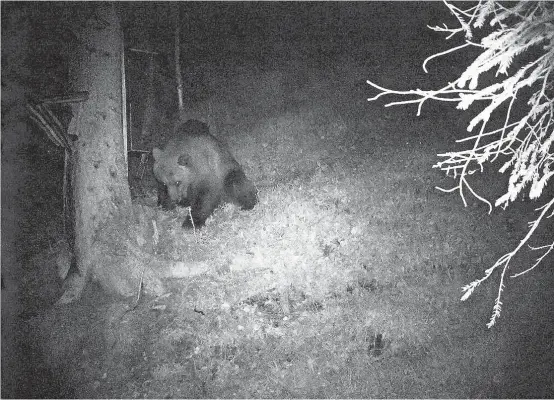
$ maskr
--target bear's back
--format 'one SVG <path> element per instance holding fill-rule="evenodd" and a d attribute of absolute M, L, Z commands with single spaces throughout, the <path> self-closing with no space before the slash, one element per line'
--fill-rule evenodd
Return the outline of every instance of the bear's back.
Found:
<path fill-rule="evenodd" d="M 240 167 L 228 149 L 226 145 L 210 134 L 208 126 L 203 122 L 195 120 L 189 120 L 179 126 L 175 131 L 173 136 L 166 145 L 164 151 L 167 157 L 177 159 L 184 154 L 188 158 L 190 163 L 201 176 L 212 177 L 216 176 L 218 180 L 223 180 L 229 171 Z"/>

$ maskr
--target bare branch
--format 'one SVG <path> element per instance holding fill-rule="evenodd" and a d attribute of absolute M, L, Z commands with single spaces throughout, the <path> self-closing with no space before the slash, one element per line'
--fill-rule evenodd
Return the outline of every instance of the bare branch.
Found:
<path fill-rule="evenodd" d="M 463 32 L 465 36 L 465 43 L 425 58 L 422 69 L 427 73 L 427 63 L 432 60 L 469 47 L 479 47 L 482 51 L 456 80 L 437 90 L 414 90 L 402 91 L 386 89 L 368 80 L 368 84 L 380 92 L 368 100 L 373 101 L 385 95 L 408 96 L 409 100 L 391 101 L 384 106 L 417 104 L 419 117 L 424 102 L 431 100 L 446 102 L 456 102 L 458 110 L 466 110 L 477 102 L 486 102 L 486 106 L 479 111 L 470 122 L 467 128 L 469 133 L 479 124 L 479 132 L 456 141 L 458 143 L 473 143 L 468 149 L 440 154 L 441 160 L 432 167 L 440 169 L 458 181 L 451 189 L 435 188 L 447 193 L 457 191 L 466 207 L 465 190 L 469 191 L 475 198 L 487 204 L 490 213 L 493 207 L 491 202 L 476 192 L 467 178 L 476 172 L 483 172 L 484 163 L 496 161 L 501 154 L 510 158 L 499 168 L 500 173 L 508 172 L 510 176 L 506 193 L 496 199 L 495 206 L 505 208 L 528 188 L 530 200 L 539 198 L 548 182 L 554 175 L 554 83 L 551 78 L 554 67 L 554 38 L 551 33 L 554 22 L 554 3 L 524 1 L 502 4 L 493 0 L 480 1 L 477 5 L 465 9 L 444 0 L 445 4 L 461 25 L 456 28 L 444 26 L 428 27 L 434 31 L 448 34 L 447 39 Z M 492 267 L 486 270 L 484 276 L 463 287 L 462 300 L 466 300 L 480 283 L 489 278 L 494 270 L 502 268 L 498 291 L 491 319 L 487 325 L 492 328 L 501 312 L 501 297 L 505 282 L 505 276 L 511 260 L 529 240 L 540 224 L 554 213 L 554 198 L 541 208 L 542 211 L 538 218 L 530 224 L 529 230 L 516 248 L 499 258 Z M 474 35 L 473 28 L 481 29 L 488 19 L 495 30 L 481 39 L 479 43 L 472 40 Z M 529 269 L 511 276 L 518 277 L 534 269 L 554 248 L 554 243 L 531 250 L 546 250 Z M 501 128 L 491 130 L 487 127 L 492 115 L 499 112 L 507 104 Z M 514 60 L 531 49 L 539 54 L 530 62 L 517 66 Z M 479 79 L 496 67 L 495 81 L 487 86 L 479 88 Z M 518 109 L 526 110 L 526 114 L 514 116 L 517 101 Z"/>
<path fill-rule="evenodd" d="M 434 54 L 426 58 L 423 63 L 422 67 L 425 73 L 429 73 L 426 67 L 427 62 L 435 58 L 440 57 L 453 52 L 470 46 L 475 44 L 468 41 L 464 44 L 447 50 L 439 53 Z"/>

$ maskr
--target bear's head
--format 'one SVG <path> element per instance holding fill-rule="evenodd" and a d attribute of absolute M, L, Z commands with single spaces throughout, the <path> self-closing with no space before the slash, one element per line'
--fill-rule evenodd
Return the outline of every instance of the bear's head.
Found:
<path fill-rule="evenodd" d="M 183 203 L 187 201 L 189 187 L 193 181 L 195 175 L 189 156 L 183 154 L 179 155 L 174 155 L 157 148 L 154 148 L 152 153 L 154 160 L 153 172 L 156 179 L 167 187 L 168 195 L 172 202 Z"/>

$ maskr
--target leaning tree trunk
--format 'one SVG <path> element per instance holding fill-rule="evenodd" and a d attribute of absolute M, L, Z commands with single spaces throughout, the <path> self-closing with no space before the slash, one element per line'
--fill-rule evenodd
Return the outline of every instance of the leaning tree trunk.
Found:
<path fill-rule="evenodd" d="M 143 286 L 147 291 L 160 294 L 163 289 L 160 278 L 165 276 L 184 277 L 203 272 L 207 267 L 202 263 L 178 263 L 160 260 L 152 255 L 156 240 L 155 229 L 155 220 L 147 220 L 145 212 L 134 216 L 128 183 L 122 111 L 123 97 L 122 83 L 123 39 L 115 3 L 80 3 L 74 12 L 86 17 L 79 21 L 79 47 L 75 52 L 71 67 L 72 85 L 75 92 L 88 91 L 88 101 L 73 105 L 73 117 L 68 130 L 69 137 L 73 139 L 72 148 L 72 180 L 75 226 L 75 245 L 74 250 L 77 270 L 68 277 L 65 283 L 64 292 L 58 303 L 68 303 L 79 298 L 89 278 L 99 282 L 104 289 L 125 296 L 138 295 Z"/>

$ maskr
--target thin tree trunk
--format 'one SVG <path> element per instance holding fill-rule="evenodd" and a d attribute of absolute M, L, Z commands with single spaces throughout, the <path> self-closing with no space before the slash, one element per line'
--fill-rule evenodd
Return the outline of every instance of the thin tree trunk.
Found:
<path fill-rule="evenodd" d="M 141 136 L 144 138 L 150 137 L 153 128 L 155 113 L 155 101 L 154 78 L 154 65 L 155 67 L 154 53 L 149 53 L 148 85 L 147 89 L 146 98 L 143 116 L 143 120 L 141 132 Z"/>
<path fill-rule="evenodd" d="M 180 43 L 181 21 L 179 9 L 179 3 L 175 3 L 174 7 L 175 19 L 175 72 L 176 76 L 177 90 L 179 109 L 180 115 L 184 111 L 183 90 L 182 76 L 180 60 Z"/>

